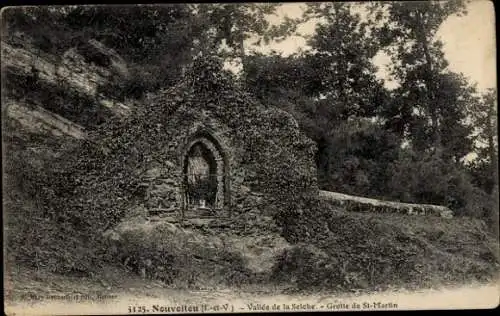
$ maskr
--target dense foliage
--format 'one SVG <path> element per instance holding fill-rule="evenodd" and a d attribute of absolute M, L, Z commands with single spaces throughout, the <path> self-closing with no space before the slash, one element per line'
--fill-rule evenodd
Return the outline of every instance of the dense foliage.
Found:
<path fill-rule="evenodd" d="M 82 144 L 73 150 L 63 152 L 61 157 L 53 161 L 54 167 L 39 171 L 31 193 L 38 204 L 38 218 L 43 221 L 50 221 L 55 224 L 38 231 L 40 239 L 33 242 L 42 250 L 41 244 L 52 243 L 54 248 L 61 247 L 65 252 L 49 251 L 24 253 L 29 259 L 44 262 L 57 262 L 53 267 L 63 272 L 78 269 L 85 271 L 92 267 L 103 249 L 101 234 L 122 219 L 126 213 L 144 203 L 144 196 L 139 185 L 145 172 L 150 169 L 153 162 L 175 161 L 178 155 L 178 145 L 171 140 L 183 139 L 187 130 L 195 123 L 204 122 L 198 115 L 210 110 L 218 121 L 230 128 L 235 143 L 239 152 L 233 152 L 232 160 L 237 160 L 250 171 L 259 171 L 252 175 L 246 175 L 246 183 L 265 195 L 265 208 L 276 209 L 284 205 L 293 205 L 294 201 L 316 189 L 316 176 L 312 159 L 315 144 L 301 134 L 292 117 L 284 111 L 269 108 L 258 103 L 247 93 L 234 87 L 232 74 L 222 70 L 221 59 L 200 55 L 194 62 L 182 82 L 154 98 L 142 107 L 137 107 L 127 118 L 115 118 L 96 128 Z M 16 165 L 11 165 L 12 172 L 16 171 Z M 83 246 L 87 251 L 81 252 Z M 78 231 L 77 235 L 70 232 Z M 80 251 L 73 253 L 73 249 Z"/>
<path fill-rule="evenodd" d="M 247 154 L 242 163 L 259 172 L 254 175 L 254 186 L 268 195 L 267 205 L 290 242 L 314 244 L 316 248 L 291 250 L 278 262 L 276 274 L 306 266 L 318 268 L 311 273 L 299 270 L 300 283 L 305 287 L 327 281 L 338 282 L 343 287 L 382 283 L 386 274 L 400 280 L 428 275 L 427 268 L 444 273 L 443 278 L 489 275 L 494 258 L 484 244 L 478 253 L 460 255 L 457 262 L 445 261 L 441 253 L 427 244 L 428 239 L 442 244 L 453 254 L 461 235 L 470 244 L 484 242 L 483 225 L 477 220 L 445 223 L 441 232 L 425 231 L 432 236 L 423 240 L 399 225 L 384 226 L 378 219 L 337 214 L 314 200 L 303 200 L 304 188 L 316 187 L 316 178 L 307 158 L 315 151 L 319 186 L 325 190 L 418 203 L 431 203 L 449 206 L 458 215 L 468 215 L 488 220 L 492 227 L 498 227 L 498 199 L 496 91 L 492 90 L 481 96 L 466 78 L 450 71 L 440 42 L 434 39 L 439 26 L 450 16 L 463 10 L 462 2 L 385 2 L 372 6 L 367 18 L 355 12 L 356 3 L 309 3 L 303 18 L 320 20 L 308 43 L 310 50 L 289 56 L 249 53 L 243 42 L 254 36 L 261 42 L 289 36 L 299 21 L 287 18 L 281 26 L 270 25 L 266 19 L 280 4 L 223 4 L 105 7 L 28 7 L 4 12 L 2 40 L 18 46 L 12 37 L 17 31 L 29 35 L 40 54 L 59 56 L 70 48 L 77 48 L 87 62 L 107 67 L 110 61 L 87 46 L 93 38 L 116 51 L 126 61 L 129 74 L 101 87 L 99 92 L 114 98 L 144 98 L 148 92 L 160 92 L 159 98 L 147 99 L 124 119 L 111 116 L 91 99 L 53 85 L 21 77 L 6 69 L 9 79 L 7 88 L 20 99 L 28 91 L 49 109 L 94 130 L 83 143 L 61 140 L 62 144 L 20 136 L 19 125 L 5 124 L 7 197 L 5 202 L 12 231 L 7 245 L 21 262 L 61 272 L 89 271 L 99 265 L 107 248 L 99 235 L 122 218 L 126 211 L 140 204 L 139 177 L 150 162 L 167 157 L 163 145 L 179 131 L 206 108 L 231 129 Z M 383 50 L 392 59 L 390 73 L 399 86 L 390 91 L 377 76 L 373 58 Z M 222 62 L 239 57 L 244 68 L 239 79 L 222 70 Z M 62 155 L 47 155 L 43 162 L 33 161 L 33 148 L 61 148 Z M 433 267 L 423 267 L 420 258 L 431 254 Z M 172 114 L 179 109 L 184 121 L 172 120 Z M 472 151 L 478 158 L 470 163 L 463 159 Z M 384 271 L 373 276 L 358 271 Z M 302 137 L 294 122 L 311 140 Z M 344 266 L 341 270 L 327 261 Z M 244 86 L 246 93 L 234 86 Z M 249 123 L 252 128 L 239 128 Z M 69 145 L 77 147 L 66 152 Z"/>
<path fill-rule="evenodd" d="M 284 108 L 295 116 L 303 129 L 318 145 L 317 163 L 320 186 L 326 190 L 417 203 L 431 203 L 449 206 L 458 214 L 477 216 L 488 220 L 493 228 L 497 225 L 498 219 L 492 191 L 497 182 L 493 164 L 486 161 L 496 161 L 496 129 L 492 120 L 496 92 L 492 91 L 483 97 L 463 75 L 451 72 L 443 52 L 443 43 L 435 39 L 435 34 L 441 25 L 450 15 L 463 14 L 465 2 L 430 2 L 423 3 L 380 3 L 368 5 L 367 15 L 362 19 L 356 4 L 340 3 L 309 4 L 305 16 L 320 19 L 308 43 L 311 49 L 305 52 L 289 56 L 255 54 L 245 59 L 245 81 L 248 88 L 264 102 Z M 388 73 L 398 86 L 390 91 L 377 77 L 373 57 L 378 53 L 385 53 L 391 60 Z M 465 157 L 474 151 L 481 156 L 470 164 Z"/>

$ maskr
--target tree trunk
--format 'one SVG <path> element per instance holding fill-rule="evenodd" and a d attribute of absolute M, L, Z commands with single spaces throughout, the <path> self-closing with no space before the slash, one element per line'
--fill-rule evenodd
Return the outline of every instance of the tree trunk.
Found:
<path fill-rule="evenodd" d="M 495 237 L 498 239 L 499 235 L 499 217 L 498 176 L 498 163 L 497 158 L 496 147 L 494 141 L 494 137 L 493 120 L 496 119 L 492 105 L 488 109 L 487 123 L 486 130 L 487 128 L 488 146 L 488 154 L 490 161 L 490 173 L 493 178 L 493 186 L 491 194 L 492 194 L 494 204 L 491 209 L 490 220 L 490 226 Z"/>
<path fill-rule="evenodd" d="M 420 25 L 421 29 L 417 31 L 418 40 L 419 40 L 422 46 L 426 63 L 426 69 L 428 73 L 428 78 L 426 79 L 426 83 L 428 94 L 429 102 L 429 113 L 431 117 L 432 125 L 433 128 L 434 144 L 433 144 L 436 151 L 439 151 L 441 148 L 441 136 L 439 128 L 439 118 L 437 101 L 435 95 L 436 91 L 435 78 L 434 78 L 432 58 L 429 51 L 429 43 L 427 37 L 425 26 L 422 17 L 422 11 L 417 10 L 416 14 L 418 21 L 418 25 Z"/>
<path fill-rule="evenodd" d="M 241 34 L 241 37 L 239 41 L 239 55 L 241 59 L 242 64 L 245 56 L 244 40 L 244 36 L 245 35 Z"/>
<path fill-rule="evenodd" d="M 497 241 L 499 240 L 499 197 L 498 186 L 499 185 L 495 184 L 493 190 L 492 197 L 493 195 L 493 201 L 494 205 L 491 209 L 490 220 L 490 227 L 493 234 Z"/>

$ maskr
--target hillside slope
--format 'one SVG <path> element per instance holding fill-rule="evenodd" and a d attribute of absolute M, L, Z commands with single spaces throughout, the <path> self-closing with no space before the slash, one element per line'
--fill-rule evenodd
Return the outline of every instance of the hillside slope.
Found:
<path fill-rule="evenodd" d="M 100 67 L 93 62 L 88 62 L 73 49 L 60 58 L 39 53 L 31 46 L 18 46 L 8 43 L 2 46 L 2 67 L 7 94 L 2 95 L 5 106 L 2 111 L 7 114 L 3 120 L 5 200 L 4 204 L 9 264 L 29 270 L 46 270 L 87 277 L 107 265 L 118 266 L 124 275 L 133 263 L 136 273 L 142 273 L 139 265 L 150 261 L 151 275 L 162 276 L 169 281 L 164 286 L 182 285 L 189 288 L 213 283 L 224 286 L 231 284 L 289 284 L 292 288 L 304 291 L 321 289 L 345 291 L 359 289 L 377 290 L 393 286 L 430 287 L 440 283 L 463 283 L 494 280 L 498 271 L 498 244 L 487 233 L 483 222 L 464 217 L 451 218 L 347 212 L 342 208 L 314 201 L 279 209 L 276 216 L 260 223 L 261 218 L 249 212 L 234 220 L 211 227 L 197 225 L 187 228 L 161 224 L 153 236 L 141 229 L 118 231 L 119 242 L 95 250 L 74 227 L 83 227 L 76 217 L 64 217 L 41 207 L 37 195 L 40 187 L 50 188 L 45 171 L 63 168 L 64 154 L 79 146 L 85 138 L 85 134 L 110 119 L 126 116 L 130 107 L 99 92 L 99 87 L 126 74 L 123 67 Z M 50 238 L 57 236 L 62 226 L 70 242 L 66 243 Z M 88 196 L 95 196 L 98 181 L 89 179 Z M 67 260 L 63 267 L 54 257 L 55 253 Z M 267 238 L 278 242 L 265 245 L 255 244 Z M 123 166 L 119 160 L 113 164 L 118 174 Z M 256 272 L 259 262 L 265 262 L 266 270 Z M 115 138 L 111 132 L 106 139 L 113 146 Z M 49 200 L 54 192 L 49 189 L 43 192 Z M 96 51 L 102 51 L 102 47 L 91 41 Z M 81 174 L 92 174 L 83 168 Z M 64 194 L 72 194 L 70 186 Z M 124 253 L 129 254 L 125 259 L 119 256 Z M 94 262 L 84 261 L 92 256 Z M 112 63 L 119 63 L 116 55 Z M 150 219 L 136 219 L 148 223 Z M 228 241 L 227 247 L 221 240 Z"/>

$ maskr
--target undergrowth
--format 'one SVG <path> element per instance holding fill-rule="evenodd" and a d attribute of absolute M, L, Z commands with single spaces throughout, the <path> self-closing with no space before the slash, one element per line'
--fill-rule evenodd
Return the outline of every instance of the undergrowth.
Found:
<path fill-rule="evenodd" d="M 57 149 L 43 140 L 21 139 L 17 147 L 15 137 L 3 138 L 8 142 L 5 173 L 6 177 L 4 207 L 7 211 L 7 254 L 17 262 L 63 274 L 88 274 L 106 262 L 121 264 L 149 277 L 163 280 L 167 283 L 189 285 L 207 282 L 212 279 L 227 284 L 250 282 L 257 278 L 246 267 L 245 261 L 239 253 L 221 247 L 211 247 L 201 242 L 161 229 L 147 233 L 139 231 L 125 235 L 114 245 L 104 242 L 101 233 L 121 220 L 134 201 L 138 168 L 143 165 L 145 152 L 156 154 L 162 142 L 153 142 L 154 137 L 163 140 L 166 134 L 156 130 L 153 119 L 159 109 L 153 107 L 126 122 L 110 120 L 100 131 L 99 143 L 85 142 L 75 151 L 68 151 L 64 158 L 36 161 L 36 157 L 30 154 L 29 147 L 43 146 Z M 493 277 L 498 268 L 498 245 L 487 233 L 483 222 L 465 217 L 450 219 L 430 217 L 411 217 L 403 215 L 347 213 L 334 210 L 316 201 L 302 201 L 296 197 L 314 180 L 306 171 L 304 177 L 287 167 L 298 160 L 292 155 L 273 160 L 260 154 L 268 150 L 263 130 L 250 129 L 255 134 L 250 138 L 251 152 L 258 163 L 251 165 L 261 172 L 259 185 L 278 200 L 272 209 L 263 211 L 276 214 L 276 224 L 282 229 L 281 233 L 293 246 L 277 258 L 272 277 L 275 281 L 292 282 L 300 289 L 323 288 L 351 289 L 403 284 L 426 286 L 439 282 L 465 282 L 471 280 L 483 281 Z M 166 101 L 162 115 L 166 117 L 174 111 L 182 100 L 206 99 L 195 97 L 189 92 L 174 92 L 174 97 Z M 196 83 L 206 91 L 214 89 L 213 85 L 222 83 L 216 80 L 208 81 L 200 77 Z M 240 109 L 236 107 L 230 113 L 220 112 L 228 122 L 233 122 Z M 6 130 L 13 135 L 21 134 L 14 125 Z M 249 108 L 243 96 L 238 96 L 242 108 Z M 290 135 L 290 148 L 295 150 L 297 145 Z M 268 130 L 269 135 L 282 127 L 276 126 Z M 135 152 L 129 150 L 138 144 L 143 146 Z M 233 97 L 232 91 L 225 91 L 229 99 Z"/>
<path fill-rule="evenodd" d="M 178 288 L 197 287 L 212 284 L 239 285 L 245 283 L 251 283 L 255 278 L 254 273 L 247 268 L 245 258 L 239 253 L 223 244 L 216 245 L 208 238 L 203 240 L 200 234 L 189 233 L 170 223 L 165 223 L 149 229 L 140 226 L 135 229 L 128 229 L 121 231 L 117 238 L 110 237 L 106 239 L 108 247 L 103 257 L 109 263 L 122 266 L 134 273 L 141 275 L 146 278 L 163 281 L 166 285 L 173 285 Z"/>
<path fill-rule="evenodd" d="M 334 288 L 343 290 L 356 289 L 377 289 L 389 286 L 432 287 L 441 284 L 459 284 L 473 281 L 484 282 L 496 277 L 499 265 L 498 244 L 487 232 L 486 224 L 480 220 L 463 217 L 449 219 L 427 216 L 414 216 L 395 214 L 348 213 L 323 207 L 314 209 L 314 216 L 305 208 L 301 214 L 281 214 L 281 222 L 284 228 L 282 234 L 295 244 L 292 248 L 284 251 L 275 264 L 273 275 L 274 280 L 292 279 L 297 289 L 326 288 Z"/>

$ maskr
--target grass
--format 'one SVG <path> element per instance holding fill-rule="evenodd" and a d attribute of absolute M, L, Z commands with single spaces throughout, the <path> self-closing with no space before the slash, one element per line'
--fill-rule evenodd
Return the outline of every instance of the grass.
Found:
<path fill-rule="evenodd" d="M 498 244 L 487 232 L 485 223 L 479 220 L 463 217 L 445 219 L 437 217 L 394 214 L 351 213 L 329 210 L 327 215 L 316 222 L 302 223 L 310 228 L 315 228 L 314 233 L 304 236 L 300 243 L 282 253 L 275 266 L 273 276 L 275 280 L 293 279 L 296 287 L 301 290 L 331 288 L 342 290 L 364 289 L 377 290 L 394 286 L 414 288 L 429 288 L 443 285 L 462 284 L 472 282 L 486 282 L 496 277 L 499 265 Z M 301 227 L 300 219 L 297 219 L 296 227 Z"/>
<path fill-rule="evenodd" d="M 138 229 L 127 229 L 119 241 L 104 248 L 97 259 L 104 265 L 113 264 L 126 273 L 123 263 L 128 257 L 127 266 L 134 274 L 140 274 L 145 267 L 149 278 L 163 280 L 169 287 L 186 288 L 225 286 L 253 286 L 257 284 L 290 284 L 295 290 L 306 291 L 333 290 L 337 291 L 376 290 L 392 287 L 425 288 L 448 284 L 488 281 L 497 275 L 499 261 L 498 244 L 487 232 L 487 227 L 481 220 L 464 217 L 446 219 L 430 216 L 345 212 L 324 207 L 310 210 L 311 214 L 306 213 L 297 217 L 288 216 L 288 222 L 282 225 L 284 235 L 293 233 L 295 238 L 287 243 L 280 236 L 275 224 L 264 218 L 235 218 L 223 228 L 219 227 L 182 229 L 162 224 L 150 230 L 133 221 L 128 225 Z M 37 177 L 37 165 L 46 166 L 34 156 L 25 159 L 28 148 L 18 148 L 17 143 L 32 142 L 34 146 L 46 144 L 41 140 L 4 138 L 15 163 L 11 163 L 10 179 L 17 179 L 19 183 L 12 181 L 4 188 L 10 197 L 4 201 L 8 247 L 7 257 L 13 259 L 11 266 L 21 265 L 27 269 L 44 269 L 32 255 L 50 252 L 63 254 L 68 243 L 51 240 L 48 232 L 58 229 L 53 222 L 45 219 L 30 196 L 30 181 Z M 86 244 L 75 240 L 83 255 L 90 250 Z M 49 261 L 50 271 L 58 271 L 59 263 Z M 56 147 L 50 142 L 47 147 Z"/>
<path fill-rule="evenodd" d="M 262 231 L 246 236 L 217 231 L 215 227 L 208 231 L 201 231 L 195 228 L 186 229 L 167 223 L 151 225 L 132 219 L 119 231 L 119 238 L 108 236 L 109 244 L 101 259 L 103 267 L 84 275 L 62 275 L 11 260 L 7 264 L 7 273 L 14 273 L 14 296 L 39 291 L 42 284 L 36 279 L 60 282 L 102 282 L 103 288 L 120 286 L 120 278 L 139 280 L 141 284 L 185 290 L 228 288 L 253 289 L 257 286 L 264 288 L 275 288 L 277 292 L 300 293 L 366 293 L 403 288 L 413 290 L 457 285 L 489 282 L 498 276 L 498 246 L 484 230 L 485 224 L 478 220 L 463 218 L 444 219 L 431 217 L 388 214 L 347 213 L 338 211 L 331 214 L 331 219 L 324 224 L 329 226 L 329 235 L 316 234 L 298 243 L 288 244 L 276 234 Z M 30 282 L 39 283 L 34 289 Z M 264 269 L 258 272 L 259 263 Z M 6 255 L 12 259 L 13 252 Z M 130 288 L 138 288 L 131 283 Z M 141 277 L 143 267 L 145 274 Z"/>

